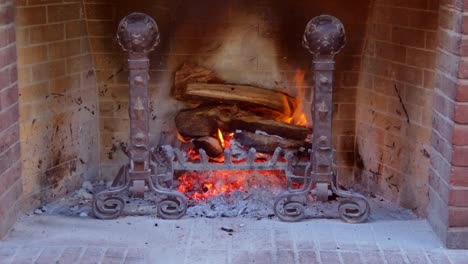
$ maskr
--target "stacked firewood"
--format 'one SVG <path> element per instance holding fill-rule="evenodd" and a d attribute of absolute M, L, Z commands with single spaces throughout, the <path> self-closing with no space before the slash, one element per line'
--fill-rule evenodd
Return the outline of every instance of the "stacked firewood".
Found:
<path fill-rule="evenodd" d="M 263 88 L 248 85 L 228 84 L 216 76 L 213 71 L 196 65 L 185 64 L 175 74 L 173 94 L 176 99 L 196 105 L 196 107 L 180 111 L 175 118 L 176 127 L 180 135 L 186 140 L 191 140 L 196 148 L 203 148 L 211 158 L 221 156 L 224 150 L 218 135 L 219 131 L 226 133 L 234 133 L 234 139 L 246 149 L 254 148 L 259 152 L 271 154 L 278 147 L 288 150 L 297 150 L 309 147 L 306 139 L 310 133 L 309 128 L 284 122 L 295 112 L 297 105 L 297 99 L 285 93 Z"/>

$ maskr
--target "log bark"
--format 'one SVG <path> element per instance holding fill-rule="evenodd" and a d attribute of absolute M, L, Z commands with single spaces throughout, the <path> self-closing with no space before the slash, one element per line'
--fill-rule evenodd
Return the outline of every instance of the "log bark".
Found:
<path fill-rule="evenodd" d="M 222 154 L 224 150 L 220 143 L 218 139 L 215 138 L 210 136 L 205 136 L 207 137 L 203 137 L 195 139 L 193 141 L 194 146 L 198 149 L 202 148 L 203 149 L 204 149 L 209 157 L 217 158 L 218 157 Z"/>
<path fill-rule="evenodd" d="M 216 135 L 218 127 L 225 132 L 233 132 L 239 129 L 254 133 L 257 129 L 263 131 L 271 135 L 277 135 L 287 139 L 302 140 L 303 142 L 310 132 L 308 128 L 303 127 L 269 119 L 258 116 L 247 111 L 241 110 L 237 105 L 218 105 L 220 106 L 202 107 L 188 110 L 184 110 L 178 113 L 175 119 L 177 129 L 182 136 L 187 137 L 195 138 L 199 137 Z"/>
<path fill-rule="evenodd" d="M 305 147 L 306 143 L 303 141 L 298 140 L 286 139 L 276 136 L 258 134 L 244 131 L 240 132 L 236 132 L 234 135 L 234 138 L 245 147 L 249 148 L 253 147 L 259 152 L 271 154 L 274 152 L 277 147 L 281 147 L 282 149 L 293 150 L 297 150 L 302 147 Z"/>
<path fill-rule="evenodd" d="M 173 95 L 176 99 L 184 101 L 185 93 L 186 88 L 188 83 L 212 83 L 214 82 L 219 83 L 223 83 L 223 81 L 217 77 L 213 71 L 209 69 L 193 64 L 186 63 L 182 65 L 182 66 L 175 74 L 174 82 Z"/>
<path fill-rule="evenodd" d="M 305 140 L 307 136 L 310 132 L 306 127 L 290 124 L 284 122 L 261 118 L 261 117 L 244 112 L 244 113 L 238 115 L 233 117 L 228 125 L 234 130 L 238 129 L 247 131 L 253 133 L 257 130 L 265 132 L 271 135 L 276 135 L 280 136 L 284 138 L 298 140 Z"/>
<path fill-rule="evenodd" d="M 186 88 L 184 97 L 191 101 L 212 102 L 233 103 L 237 104 L 270 109 L 289 116 L 293 113 L 297 105 L 296 99 L 284 93 L 272 90 L 247 85 L 227 84 L 201 83 L 188 83 Z"/>
<path fill-rule="evenodd" d="M 249 85 L 227 84 L 214 73 L 214 71 L 194 64 L 184 64 L 175 74 L 173 92 L 173 96 L 177 99 L 186 102 L 195 103 L 218 102 L 233 104 L 240 104 L 244 106 L 250 106 L 256 108 L 266 109 L 277 112 L 276 115 L 290 116 L 294 111 L 297 106 L 297 100 L 285 93 L 269 89 Z"/>

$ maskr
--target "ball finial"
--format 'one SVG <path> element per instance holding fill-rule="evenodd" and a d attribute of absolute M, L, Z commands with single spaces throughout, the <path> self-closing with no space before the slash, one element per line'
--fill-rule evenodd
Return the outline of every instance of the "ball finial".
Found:
<path fill-rule="evenodd" d="M 306 27 L 303 38 L 303 46 L 311 53 L 315 55 L 333 55 L 338 53 L 344 46 L 346 41 L 345 36 L 345 32 L 344 27 L 340 20 L 332 16 L 326 15 L 322 15 L 313 18 L 309 22 Z"/>
<path fill-rule="evenodd" d="M 160 40 L 160 36 L 157 24 L 151 17 L 145 14 L 141 13 L 131 13 L 122 19 L 120 23 L 119 23 L 117 36 L 119 44 L 123 50 L 132 53 L 148 53 L 154 49 L 158 45 Z"/>

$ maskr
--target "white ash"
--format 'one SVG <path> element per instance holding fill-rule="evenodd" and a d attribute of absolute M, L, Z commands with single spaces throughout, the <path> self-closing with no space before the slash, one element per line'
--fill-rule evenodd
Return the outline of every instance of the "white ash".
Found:
<path fill-rule="evenodd" d="M 79 217 L 85 218 L 83 217 L 88 217 L 88 213 L 86 212 L 81 212 L 79 215 Z"/>
<path fill-rule="evenodd" d="M 93 194 L 92 194 L 85 189 L 83 188 L 82 188 L 78 190 L 75 194 L 76 197 L 84 200 L 91 200 L 93 198 Z"/>
<path fill-rule="evenodd" d="M 92 192 L 93 188 L 94 188 L 91 182 L 87 181 L 85 181 L 84 183 L 83 181 L 82 188 L 82 189 L 86 190 L 88 192 Z"/>
<path fill-rule="evenodd" d="M 212 197 L 205 201 L 198 203 L 192 201 L 187 210 L 187 215 L 193 217 L 205 217 L 209 218 L 222 217 L 236 217 L 238 216 L 254 218 L 262 218 L 274 215 L 273 209 L 274 199 L 276 195 L 269 189 L 258 188 L 251 188 L 248 194 L 242 191 L 235 191 L 230 194 L 223 194 Z"/>
<path fill-rule="evenodd" d="M 240 161 L 247 158 L 248 150 L 248 149 L 243 146 L 238 141 L 233 138 L 229 142 L 230 149 L 232 154 L 232 158 L 237 161 Z"/>
<path fill-rule="evenodd" d="M 229 195 L 225 194 L 215 196 L 205 201 L 198 203 L 190 200 L 186 217 L 204 217 L 208 218 L 229 217 L 241 217 L 257 219 L 266 218 L 270 218 L 277 219 L 274 215 L 273 207 L 275 199 L 280 192 L 285 190 L 274 190 L 267 188 L 251 188 L 248 193 L 241 191 L 236 191 Z M 91 206 L 91 199 L 81 199 L 78 190 L 75 194 L 35 209 L 38 214 L 55 214 L 81 218 L 93 217 Z M 408 219 L 414 219 L 415 215 L 410 210 L 399 207 L 393 203 L 379 196 L 373 195 L 368 197 L 371 207 L 370 221 L 389 219 L 403 220 Z M 122 196 L 126 202 L 125 208 L 122 216 L 129 215 L 140 215 L 142 214 L 155 216 L 159 201 L 164 198 L 151 192 L 147 192 L 144 199 L 132 198 L 127 192 Z M 338 211 L 339 200 L 333 200 L 326 202 L 316 202 L 313 197 L 308 196 L 306 203 L 307 204 L 305 212 L 306 218 L 339 218 Z M 94 188 L 87 194 L 96 193 L 106 188 L 102 182 L 94 183 Z M 241 223 L 239 227 L 244 226 Z"/>

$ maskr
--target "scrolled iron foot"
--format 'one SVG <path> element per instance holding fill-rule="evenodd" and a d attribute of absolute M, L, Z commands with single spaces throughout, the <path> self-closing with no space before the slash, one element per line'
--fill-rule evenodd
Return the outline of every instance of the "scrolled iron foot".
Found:
<path fill-rule="evenodd" d="M 158 207 L 158 211 L 157 209 L 158 216 L 164 219 L 178 219 L 182 218 L 185 214 L 188 206 L 188 202 L 186 197 L 180 192 L 169 188 L 163 188 L 156 178 L 154 183 L 151 177 L 148 181 L 149 186 L 151 190 L 160 195 L 163 195 L 167 197 L 160 201 Z"/>
<path fill-rule="evenodd" d="M 130 185 L 130 181 L 128 179 L 128 165 L 123 165 L 120 169 L 112 186 L 107 189 L 100 192 L 94 195 L 92 203 L 92 212 L 96 218 L 105 220 L 110 219 L 115 219 L 119 217 L 122 213 L 125 206 L 125 203 L 122 197 L 124 192 L 129 189 Z M 119 186 L 114 186 L 114 184 L 117 185 L 122 179 L 123 183 Z"/>
<path fill-rule="evenodd" d="M 340 217 L 344 222 L 351 223 L 361 223 L 367 221 L 368 218 L 370 213 L 370 209 L 369 204 L 365 201 L 361 203 L 357 201 L 349 199 L 345 199 L 341 201 L 340 202 L 338 209 Z"/>
<path fill-rule="evenodd" d="M 287 222 L 296 222 L 300 221 L 305 218 L 305 206 L 303 202 L 293 200 L 294 197 L 301 197 L 297 194 L 293 194 L 286 192 L 277 197 L 275 201 L 274 208 L 275 215 L 281 220 Z"/>
<path fill-rule="evenodd" d="M 159 203 L 158 210 L 158 216 L 162 218 L 163 219 L 169 219 L 171 220 L 178 219 L 182 218 L 185 214 L 187 209 L 187 201 L 185 197 L 179 197 L 178 195 L 174 195 L 164 199 Z"/>
<path fill-rule="evenodd" d="M 367 221 L 370 214 L 370 205 L 366 197 L 360 194 L 342 190 L 338 189 L 335 184 L 332 184 L 332 191 L 337 195 L 346 199 L 341 200 L 338 209 L 340 217 L 344 222 L 351 223 L 361 223 Z"/>
<path fill-rule="evenodd" d="M 96 218 L 105 220 L 114 219 L 118 218 L 122 213 L 125 206 L 124 200 L 120 197 L 116 195 L 112 195 L 105 193 L 106 191 L 99 193 L 93 201 L 92 207 L 93 213 Z"/>

